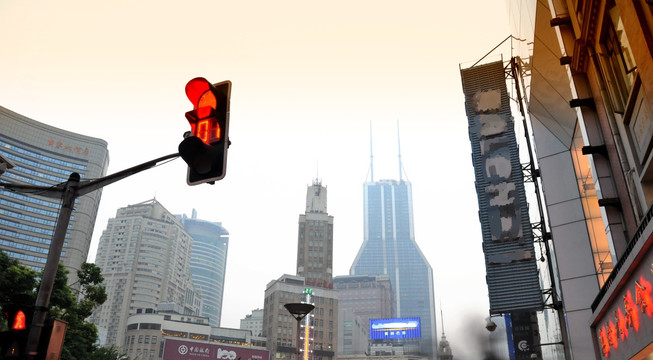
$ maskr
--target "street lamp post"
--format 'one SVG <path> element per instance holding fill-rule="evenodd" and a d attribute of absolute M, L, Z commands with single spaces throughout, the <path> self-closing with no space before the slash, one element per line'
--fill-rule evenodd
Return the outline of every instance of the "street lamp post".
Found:
<path fill-rule="evenodd" d="M 305 303 L 288 303 L 283 306 L 289 311 L 289 313 L 297 320 L 296 350 L 297 360 L 299 360 L 300 356 L 300 324 L 301 320 L 305 318 L 315 307 L 313 304 Z M 304 340 L 307 341 L 307 339 Z"/>

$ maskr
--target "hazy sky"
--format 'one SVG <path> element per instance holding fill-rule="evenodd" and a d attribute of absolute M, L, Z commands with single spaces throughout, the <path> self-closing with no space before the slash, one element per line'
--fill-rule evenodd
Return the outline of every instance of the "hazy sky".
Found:
<path fill-rule="evenodd" d="M 215 185 L 187 186 L 185 182 L 186 164 L 179 159 L 104 188 L 89 259 L 93 261 L 100 234 L 118 208 L 156 197 L 172 214 L 189 213 L 195 208 L 199 218 L 221 223 L 231 233 L 221 326 L 239 328 L 239 320 L 256 308 L 262 308 L 266 283 L 286 273 L 295 274 L 298 219 L 305 208 L 306 188 L 317 176 L 328 189 L 328 213 L 334 216 L 334 274 L 346 275 L 363 240 L 363 187 L 370 165 L 370 122 L 373 128 L 375 180 L 398 177 L 397 125 L 399 121 L 403 164 L 413 188 L 416 241 L 433 268 L 437 301 L 442 304 L 446 334 L 458 359 L 468 354 L 470 332 L 484 331 L 488 305 L 477 203 L 459 67 L 469 67 L 509 35 L 508 10 L 503 0 L 419 1 L 194 1 L 36 1 L 0 0 L 0 105 L 43 123 L 107 140 L 111 158 L 109 174 L 176 151 L 183 134 L 189 127 L 183 114 L 192 108 L 183 91 L 187 80 L 200 75 L 213 82 L 232 80 L 230 146 L 226 178 Z M 438 303 L 438 339 L 442 329 Z M 510 51 L 502 46 L 505 60 Z"/>

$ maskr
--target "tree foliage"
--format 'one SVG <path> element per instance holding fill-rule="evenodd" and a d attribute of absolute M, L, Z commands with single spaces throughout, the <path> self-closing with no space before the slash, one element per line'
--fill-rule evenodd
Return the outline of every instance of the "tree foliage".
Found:
<path fill-rule="evenodd" d="M 0 250 L 0 304 L 3 304 L 15 301 L 20 297 L 27 297 L 31 303 L 34 303 L 36 295 L 35 289 L 36 289 L 38 273 L 35 271 L 21 264 L 15 259 L 11 258 L 4 252 Z"/>
<path fill-rule="evenodd" d="M 95 308 L 105 302 L 107 298 L 100 269 L 96 264 L 84 263 L 78 273 L 79 282 L 73 288 L 67 285 L 69 271 L 60 263 L 58 267 L 50 300 L 49 319 L 60 319 L 67 323 L 66 334 L 61 355 L 61 360 L 92 359 L 107 359 L 117 351 L 100 348 L 95 345 L 97 338 L 97 329 L 93 323 L 86 321 Z M 21 298 L 21 302 L 34 305 L 37 292 L 38 274 L 34 271 L 8 256 L 0 250 L 0 304 L 15 302 L 17 298 Z"/>

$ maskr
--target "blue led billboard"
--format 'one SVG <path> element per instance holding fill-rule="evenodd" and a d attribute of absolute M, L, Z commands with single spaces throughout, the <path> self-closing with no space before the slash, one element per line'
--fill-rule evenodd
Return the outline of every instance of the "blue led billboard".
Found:
<path fill-rule="evenodd" d="M 421 333 L 420 318 L 393 318 L 389 319 L 370 319 L 370 340 L 397 339 L 402 339 L 421 338 Z"/>

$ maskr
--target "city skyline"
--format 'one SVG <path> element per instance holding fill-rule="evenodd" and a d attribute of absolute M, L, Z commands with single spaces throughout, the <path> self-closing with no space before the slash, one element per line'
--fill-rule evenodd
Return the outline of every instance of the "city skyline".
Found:
<path fill-rule="evenodd" d="M 165 4 L 158 2 L 90 3 L 78 0 L 59 2 L 0 2 L 0 43 L 6 55 L 0 61 L 0 105 L 45 124 L 103 139 L 108 143 L 110 159 L 108 174 L 175 152 L 184 132 L 190 129 L 184 115 L 192 106 L 184 94 L 185 83 L 200 75 L 213 82 L 232 80 L 229 157 L 226 178 L 213 185 L 186 186 L 186 165 L 181 158 L 103 188 L 89 259 L 93 260 L 102 228 L 120 207 L 157 197 L 173 214 L 189 213 L 194 207 L 202 217 L 220 222 L 229 230 L 230 239 L 224 295 L 222 325 L 237 328 L 241 317 L 262 306 L 261 298 L 270 274 L 296 273 L 297 214 L 303 212 L 304 188 L 317 176 L 329 190 L 329 213 L 335 217 L 333 275 L 346 275 L 363 237 L 362 191 L 369 167 L 369 124 L 373 123 L 375 178 L 397 178 L 396 122 L 401 128 L 402 159 L 413 188 L 416 236 L 436 275 L 435 288 L 448 320 L 447 337 L 457 357 L 471 351 L 467 341 L 470 331 L 484 333 L 488 304 L 472 167 L 459 68 L 470 66 L 510 35 L 506 1 L 466 0 L 446 3 L 418 0 L 402 3 L 364 0 L 355 2 L 308 3 L 295 0 L 280 3 L 201 1 Z M 506 43 L 486 59 L 509 58 L 510 44 Z M 470 266 L 455 272 L 449 270 L 462 260 Z M 466 14 L 464 20 L 446 14 Z"/>

